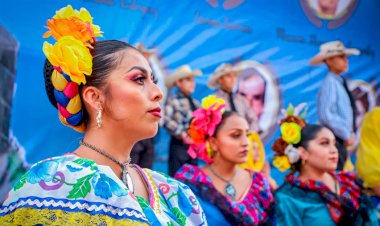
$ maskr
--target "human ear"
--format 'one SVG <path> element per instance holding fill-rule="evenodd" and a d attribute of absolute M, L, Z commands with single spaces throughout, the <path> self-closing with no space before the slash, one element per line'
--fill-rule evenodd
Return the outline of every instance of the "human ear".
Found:
<path fill-rule="evenodd" d="M 87 111 L 91 112 L 90 111 L 90 109 L 92 109 L 96 111 L 97 109 L 102 108 L 102 103 L 104 102 L 102 98 L 103 98 L 102 91 L 97 88 L 93 86 L 87 86 L 89 87 L 84 87 L 82 91 L 82 99 L 86 107 Z"/>
<path fill-rule="evenodd" d="M 310 155 L 310 153 L 303 147 L 301 146 L 296 149 L 299 151 L 301 158 L 303 162 L 308 160 L 308 159 Z"/>
<path fill-rule="evenodd" d="M 210 145 L 210 146 L 214 152 L 217 152 L 218 150 L 218 146 L 217 141 L 215 137 L 210 137 L 209 139 L 208 137 L 208 141 Z"/>

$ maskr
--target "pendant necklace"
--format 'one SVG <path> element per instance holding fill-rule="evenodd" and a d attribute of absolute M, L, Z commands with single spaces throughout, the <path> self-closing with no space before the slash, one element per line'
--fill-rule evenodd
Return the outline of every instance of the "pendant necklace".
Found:
<path fill-rule="evenodd" d="M 133 193 L 134 193 L 134 188 L 133 183 L 128 171 L 128 167 L 130 164 L 131 160 L 129 157 L 129 160 L 123 163 L 117 160 L 107 153 L 92 145 L 87 143 L 82 139 L 81 141 L 80 139 L 80 145 L 82 145 L 91 149 L 106 157 L 116 163 L 121 166 L 122 170 L 122 180 L 124 184 L 129 188 L 127 189 Z"/>
<path fill-rule="evenodd" d="M 234 175 L 229 179 L 228 180 L 224 178 L 215 171 L 214 170 L 211 166 L 212 165 L 208 165 L 208 167 L 213 174 L 218 178 L 228 184 L 224 187 L 224 191 L 227 196 L 233 200 L 236 200 L 236 189 L 232 184 L 231 182 L 235 176 L 237 171 L 235 169 Z"/>

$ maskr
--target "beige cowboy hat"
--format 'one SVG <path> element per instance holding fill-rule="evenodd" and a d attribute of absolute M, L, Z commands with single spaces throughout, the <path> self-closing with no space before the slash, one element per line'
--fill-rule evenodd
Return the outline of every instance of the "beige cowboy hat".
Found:
<path fill-rule="evenodd" d="M 214 72 L 210 77 L 207 84 L 209 88 L 214 89 L 218 88 L 219 86 L 219 84 L 218 79 L 224 75 L 233 72 L 237 72 L 242 71 L 236 67 L 234 67 L 230 64 L 228 63 L 224 63 L 219 66 L 218 66 Z"/>
<path fill-rule="evenodd" d="M 202 75 L 202 71 L 198 69 L 192 70 L 190 66 L 188 65 L 183 65 L 175 70 L 173 73 L 168 76 L 165 77 L 165 85 L 169 88 L 170 88 L 175 85 L 173 84 L 180 79 L 185 78 L 191 76 L 198 76 Z"/>
<path fill-rule="evenodd" d="M 136 43 L 135 46 L 135 48 L 141 52 L 146 58 L 148 58 L 153 55 L 156 51 L 156 49 L 155 48 L 151 49 L 147 49 L 145 45 L 142 43 Z"/>
<path fill-rule="evenodd" d="M 359 55 L 360 53 L 359 49 L 353 48 L 345 48 L 342 42 L 338 41 L 333 41 L 322 44 L 320 47 L 320 52 L 313 57 L 310 61 L 310 65 L 314 65 L 312 66 L 318 65 L 323 63 L 325 59 L 335 56 L 342 55 Z"/>

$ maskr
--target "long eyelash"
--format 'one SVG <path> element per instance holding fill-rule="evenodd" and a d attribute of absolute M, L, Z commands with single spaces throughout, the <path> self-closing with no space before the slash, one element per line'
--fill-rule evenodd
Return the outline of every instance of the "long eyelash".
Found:
<path fill-rule="evenodd" d="M 158 83 L 158 79 L 156 78 L 154 78 L 153 83 L 157 85 Z"/>
<path fill-rule="evenodd" d="M 152 80 L 154 84 L 158 84 L 158 78 L 153 74 L 152 76 Z"/>

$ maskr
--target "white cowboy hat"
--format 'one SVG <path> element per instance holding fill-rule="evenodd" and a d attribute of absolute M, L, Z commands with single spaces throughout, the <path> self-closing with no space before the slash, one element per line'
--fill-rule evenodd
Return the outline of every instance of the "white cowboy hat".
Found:
<path fill-rule="evenodd" d="M 145 45 L 142 43 L 136 43 L 135 46 L 135 48 L 141 52 L 142 54 L 148 58 L 156 52 L 156 49 L 155 48 L 151 49 L 147 49 Z"/>
<path fill-rule="evenodd" d="M 342 55 L 359 55 L 360 53 L 359 49 L 353 48 L 345 48 L 342 42 L 338 41 L 333 41 L 322 44 L 320 47 L 320 52 L 313 57 L 310 61 L 310 65 L 318 65 L 324 62 L 325 59 L 335 56 Z"/>
<path fill-rule="evenodd" d="M 198 69 L 192 70 L 189 65 L 183 65 L 175 70 L 171 75 L 165 77 L 165 85 L 169 88 L 171 88 L 174 84 L 174 83 L 180 79 L 192 76 L 198 76 L 202 75 L 202 71 Z"/>
<path fill-rule="evenodd" d="M 233 72 L 238 72 L 241 70 L 237 68 L 228 63 L 224 63 L 219 66 L 218 66 L 214 72 L 210 77 L 207 84 L 209 88 L 214 89 L 219 87 L 219 84 L 218 79 L 224 75 Z"/>

